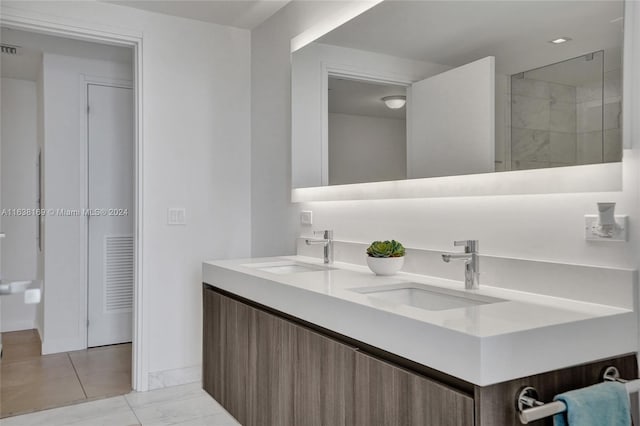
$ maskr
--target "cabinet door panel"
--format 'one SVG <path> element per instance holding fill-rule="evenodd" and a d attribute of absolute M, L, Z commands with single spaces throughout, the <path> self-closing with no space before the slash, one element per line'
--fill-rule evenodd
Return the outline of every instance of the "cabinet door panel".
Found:
<path fill-rule="evenodd" d="M 259 426 L 294 426 L 293 415 L 293 365 L 295 357 L 295 325 L 264 312 L 253 309 L 252 316 L 255 328 L 255 355 L 252 355 L 252 370 L 250 384 L 255 393 L 253 397 L 255 408 L 248 424 Z"/>
<path fill-rule="evenodd" d="M 474 424 L 473 401 L 471 397 L 433 381 L 389 364 L 357 351 L 356 356 L 355 383 L 355 425 L 362 426 L 470 426 Z"/>
<path fill-rule="evenodd" d="M 223 366 L 223 406 L 242 424 L 246 424 L 247 420 L 249 395 L 249 333 L 250 307 L 223 296 L 223 305 L 227 305 L 224 311 L 226 316 L 224 361 Z"/>
<path fill-rule="evenodd" d="M 249 330 L 250 308 L 229 298 L 209 290 L 205 289 L 203 294 L 204 312 L 203 332 L 204 336 L 203 349 L 203 388 L 243 425 L 247 419 L 249 399 L 249 382 L 248 378 L 249 356 Z"/>
<path fill-rule="evenodd" d="M 219 294 L 205 288 L 203 292 L 203 389 L 209 393 L 212 397 L 218 401 L 222 401 L 222 388 L 223 384 L 222 375 L 224 370 L 223 366 L 224 348 L 224 331 L 225 325 L 224 316 L 221 310 L 221 296 Z"/>
<path fill-rule="evenodd" d="M 348 426 L 353 425 L 353 385 L 355 358 L 355 352 L 353 348 L 320 335 L 299 326 L 296 331 L 296 359 L 294 373 L 294 421 L 295 425 L 316 426 Z"/>

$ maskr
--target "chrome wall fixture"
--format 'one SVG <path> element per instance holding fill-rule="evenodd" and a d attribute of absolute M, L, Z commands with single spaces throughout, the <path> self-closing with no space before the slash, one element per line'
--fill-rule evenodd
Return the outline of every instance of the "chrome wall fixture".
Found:
<path fill-rule="evenodd" d="M 567 408 L 563 402 L 557 401 L 545 403 L 538 400 L 538 391 L 533 387 L 527 386 L 520 389 L 516 395 L 516 406 L 521 424 L 527 424 L 531 422 L 565 412 Z M 604 370 L 602 377 L 603 381 L 612 381 L 624 383 L 628 393 L 632 393 L 640 391 L 640 379 L 628 381 L 620 378 L 620 374 L 616 367 L 610 366 Z"/>

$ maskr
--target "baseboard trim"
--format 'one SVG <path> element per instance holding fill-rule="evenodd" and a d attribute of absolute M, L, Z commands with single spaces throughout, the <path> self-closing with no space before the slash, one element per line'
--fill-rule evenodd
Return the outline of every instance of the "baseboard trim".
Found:
<path fill-rule="evenodd" d="M 28 330 L 35 329 L 37 328 L 35 322 L 30 320 L 21 320 L 15 321 L 10 320 L 6 321 L 2 321 L 2 326 L 0 332 L 10 332 Z"/>
<path fill-rule="evenodd" d="M 197 382 L 201 381 L 202 373 L 202 365 L 197 365 L 195 366 L 187 367 L 183 368 L 151 372 L 148 375 L 148 389 L 151 390 Z"/>

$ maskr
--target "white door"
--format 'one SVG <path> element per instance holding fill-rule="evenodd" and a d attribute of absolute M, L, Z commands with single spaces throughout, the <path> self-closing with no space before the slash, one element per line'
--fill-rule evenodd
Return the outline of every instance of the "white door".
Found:
<path fill-rule="evenodd" d="M 132 340 L 132 318 L 134 279 L 134 150 L 133 94 L 129 88 L 89 84 L 87 89 L 88 105 L 88 205 L 89 211 L 88 232 L 88 347 L 128 342 Z"/>
<path fill-rule="evenodd" d="M 409 95 L 407 153 L 407 178 L 421 178 L 491 172 L 495 170 L 495 57 L 487 57 L 412 84 Z"/>

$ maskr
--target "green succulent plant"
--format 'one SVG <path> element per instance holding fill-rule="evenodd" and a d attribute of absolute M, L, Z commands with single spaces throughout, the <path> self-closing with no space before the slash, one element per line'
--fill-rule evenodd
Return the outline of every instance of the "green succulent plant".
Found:
<path fill-rule="evenodd" d="M 388 241 L 375 241 L 367 248 L 367 252 L 368 256 L 373 257 L 382 258 L 397 257 L 401 257 L 405 255 L 405 249 L 401 243 L 395 240 Z"/>

